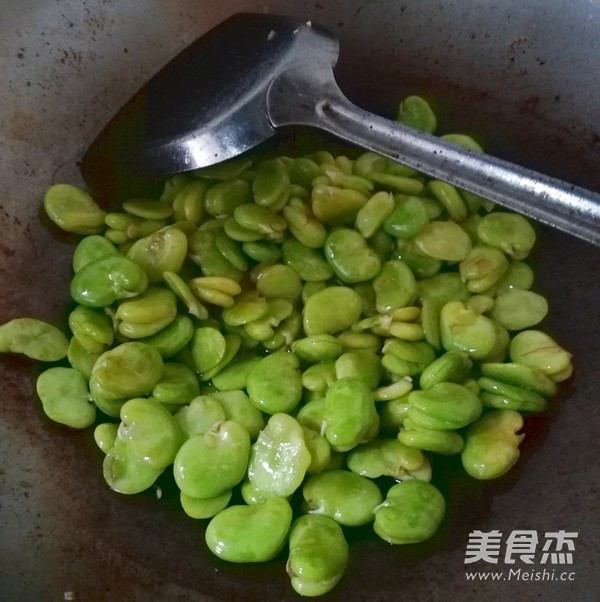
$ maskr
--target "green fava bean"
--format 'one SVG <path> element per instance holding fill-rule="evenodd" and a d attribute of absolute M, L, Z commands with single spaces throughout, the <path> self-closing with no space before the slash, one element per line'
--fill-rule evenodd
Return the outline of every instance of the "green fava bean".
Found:
<path fill-rule="evenodd" d="M 477 224 L 477 236 L 484 243 L 490 246 L 498 248 L 514 259 L 524 259 L 529 253 L 535 244 L 536 236 L 535 231 L 526 218 L 519 214 L 502 211 L 497 211 L 484 216 Z"/>
<path fill-rule="evenodd" d="M 310 463 L 307 469 L 306 473 L 317 473 L 328 468 L 332 459 L 332 452 L 331 447 L 325 437 L 318 432 L 303 426 L 303 430 L 305 442 L 310 455 Z"/>
<path fill-rule="evenodd" d="M 367 202 L 357 213 L 355 224 L 356 229 L 366 238 L 372 237 L 394 210 L 395 205 L 393 195 L 385 191 L 379 191 L 370 197 Z"/>
<path fill-rule="evenodd" d="M 194 334 L 191 343 L 191 350 L 194 362 L 199 373 L 202 374 L 212 370 L 224 357 L 226 350 L 226 340 L 223 334 L 217 328 L 211 327 L 199 327 Z"/>
<path fill-rule="evenodd" d="M 288 414 L 279 413 L 271 416 L 264 429 L 260 432 L 256 441 L 252 446 L 247 472 L 249 480 L 255 490 L 266 497 L 273 496 L 289 497 L 301 485 L 311 461 L 311 456 L 304 438 L 304 430 L 297 420 Z"/>
<path fill-rule="evenodd" d="M 183 443 L 176 455 L 173 468 L 175 480 L 181 491 L 192 497 L 199 498 L 211 498 L 222 494 L 241 482 L 246 473 L 250 451 L 250 436 L 244 427 L 232 420 L 214 424 L 210 430 L 192 436 Z"/>
<path fill-rule="evenodd" d="M 349 548 L 340 525 L 328 517 L 312 514 L 299 517 L 292 525 L 289 535 L 289 553 L 286 569 L 291 580 L 292 587 L 299 595 L 312 597 L 322 595 L 332 590 L 342 577 L 348 564 L 349 554 Z"/>
<path fill-rule="evenodd" d="M 419 96 L 413 95 L 405 98 L 400 104 L 397 120 L 404 125 L 426 133 L 432 134 L 437 129 L 437 120 L 435 114 L 426 100 Z"/>
<path fill-rule="evenodd" d="M 106 214 L 87 193 L 75 186 L 68 184 L 57 184 L 52 186 L 46 191 L 43 203 L 45 211 L 52 221 L 65 231 L 79 234 L 90 235 L 99 233 L 104 230 L 104 219 Z"/>
<path fill-rule="evenodd" d="M 133 454 L 126 442 L 117 437 L 114 445 L 106 454 L 103 461 L 103 473 L 105 480 L 112 490 L 127 495 L 133 495 L 141 492 L 152 486 L 164 470 L 161 468 L 157 468 Z"/>
<path fill-rule="evenodd" d="M 420 450 L 407 446 L 398 439 L 382 439 L 374 440 L 356 447 L 347 454 L 346 462 L 349 469 L 356 474 L 373 479 L 383 476 L 388 476 L 400 481 L 415 478 L 428 481 L 431 479 L 431 467 L 429 462 Z"/>
<path fill-rule="evenodd" d="M 536 325 L 544 319 L 548 312 L 548 303 L 544 297 L 531 291 L 521 290 L 510 290 L 497 296 L 490 312 L 489 316 L 495 320 L 502 326 L 508 330 L 513 331 L 526 329 Z"/>
<path fill-rule="evenodd" d="M 376 308 L 379 313 L 389 313 L 396 309 L 412 305 L 417 296 L 417 284 L 414 276 L 410 268 L 403 261 L 397 260 L 392 260 L 384 263 L 381 270 L 373 280 L 373 286 L 376 296 Z"/>
<path fill-rule="evenodd" d="M 312 475 L 306 481 L 302 490 L 305 511 L 311 514 L 328 516 L 342 526 L 354 527 L 367 524 L 373 520 L 375 510 L 384 499 L 378 487 L 372 480 L 345 469 L 331 469 Z"/>
<path fill-rule="evenodd" d="M 259 293 L 265 297 L 270 298 L 295 299 L 300 298 L 302 290 L 302 282 L 299 275 L 293 268 L 286 265 L 278 264 L 263 266 L 258 272 L 256 283 L 256 288 Z"/>
<path fill-rule="evenodd" d="M 275 159 L 264 161 L 259 164 L 256 174 L 252 183 L 252 191 L 255 203 L 261 207 L 280 208 L 288 201 L 291 183 L 284 165 L 280 160 Z"/>
<path fill-rule="evenodd" d="M 183 435 L 178 423 L 168 410 L 157 401 L 150 398 L 134 398 L 126 402 L 122 407 L 120 413 L 121 423 L 118 430 L 118 439 L 125 442 L 130 452 L 138 459 L 157 469 L 162 470 L 173 462 L 183 440 Z"/>
<path fill-rule="evenodd" d="M 483 404 L 488 407 L 503 409 L 511 409 L 526 412 L 536 412 L 543 411 L 546 406 L 546 400 L 544 396 L 532 390 L 484 376 L 480 378 L 477 382 L 481 389 L 479 396 Z"/>
<path fill-rule="evenodd" d="M 468 214 L 468 210 L 464 201 L 457 188 L 449 183 L 437 180 L 431 180 L 427 186 L 432 195 L 444 208 L 451 219 L 457 222 L 464 220 Z"/>
<path fill-rule="evenodd" d="M 191 340 L 195 332 L 194 325 L 191 319 L 183 315 L 177 315 L 169 324 L 153 335 L 144 338 L 143 342 L 158 351 L 163 358 L 170 358 L 183 349 Z"/>
<path fill-rule="evenodd" d="M 382 227 L 384 232 L 397 239 L 410 240 L 414 238 L 421 233 L 430 220 L 426 205 L 420 197 L 413 196 L 409 196 L 404 198 L 398 198 L 396 202 L 393 210 L 383 223 Z"/>
<path fill-rule="evenodd" d="M 302 385 L 301 374 L 299 370 L 299 360 L 295 355 L 286 351 L 278 351 L 261 359 L 248 375 L 247 384 L 247 391 L 251 401 L 258 409 L 269 414 L 292 411 L 299 404 L 302 394 Z"/>
<path fill-rule="evenodd" d="M 121 299 L 133 297 L 145 291 L 148 285 L 148 278 L 142 267 L 123 256 L 107 256 L 84 266 L 75 274 L 71 282 L 71 296 L 79 304 L 91 307 L 103 307 L 108 306 Z"/>
<path fill-rule="evenodd" d="M 163 371 L 163 361 L 159 353 L 151 347 L 141 342 L 126 342 L 101 354 L 94 365 L 90 381 L 90 391 L 95 399 L 112 401 L 125 400 L 150 394 L 155 385 L 159 382 Z"/>
<path fill-rule="evenodd" d="M 240 205 L 251 201 L 251 192 L 250 185 L 244 179 L 236 178 L 217 183 L 207 190 L 204 201 L 206 211 L 211 215 L 217 217 L 222 217 L 228 215 L 232 215 L 236 207 Z"/>
<path fill-rule="evenodd" d="M 302 373 L 302 381 L 303 387 L 309 391 L 324 394 L 331 383 L 335 381 L 337 377 L 336 376 L 335 363 L 331 361 L 329 362 L 322 362 L 311 365 Z"/>
<path fill-rule="evenodd" d="M 571 359 L 571 354 L 562 348 L 547 334 L 538 330 L 527 330 L 517 333 L 510 342 L 509 351 L 510 358 L 514 362 L 519 362 L 540 369 L 555 382 L 561 382 L 563 374 L 570 375 Z"/>
<path fill-rule="evenodd" d="M 303 326 L 307 335 L 331 334 L 348 329 L 358 321 L 362 312 L 362 299 L 356 291 L 348 287 L 338 286 L 331 286 L 315 293 L 307 299 L 303 309 Z"/>
<path fill-rule="evenodd" d="M 76 247 L 73 256 L 72 263 L 73 269 L 75 273 L 89 263 L 108 256 L 118 255 L 119 253 L 115 246 L 105 237 L 100 235 L 90 235 L 82 239 Z"/>
<path fill-rule="evenodd" d="M 311 195 L 311 204 L 314 215 L 325 224 L 335 226 L 350 225 L 354 224 L 359 210 L 368 202 L 368 197 L 364 194 L 358 191 L 349 189 L 345 189 L 325 184 L 319 184 L 313 187 Z"/>
<path fill-rule="evenodd" d="M 47 322 L 31 318 L 16 318 L 0 326 L 0 353 L 15 353 L 22 354 L 34 360 L 46 362 L 60 361 L 67 356 L 69 342 L 64 332 Z"/>
<path fill-rule="evenodd" d="M 101 352 L 105 350 L 105 347 L 113 343 L 114 337 L 113 321 L 103 310 L 79 305 L 69 314 L 69 326 L 74 336 L 79 339 L 82 344 L 92 352 Z M 93 348 L 88 347 L 84 342 L 90 340 L 95 344 Z"/>
<path fill-rule="evenodd" d="M 471 239 L 465 230 L 458 224 L 452 221 L 443 221 L 435 220 L 428 223 L 418 235 L 414 239 L 414 243 L 417 249 L 425 254 L 437 259 L 445 261 L 456 262 L 464 260 L 468 255 L 472 247 Z"/>
<path fill-rule="evenodd" d="M 418 543 L 431 538 L 438 529 L 444 518 L 446 506 L 444 498 L 440 492 L 429 482 L 414 480 L 393 485 L 388 492 L 385 500 L 375 511 L 374 530 L 381 538 L 390 543 L 395 545 Z"/>
<path fill-rule="evenodd" d="M 359 232 L 346 228 L 338 228 L 330 233 L 325 242 L 325 256 L 328 261 L 341 281 L 348 284 L 366 281 L 375 277 L 381 269 L 381 261 L 378 255 L 368 245 L 366 240 Z"/>
<path fill-rule="evenodd" d="M 67 355 L 68 361 L 71 367 L 77 370 L 88 380 L 90 379 L 94 365 L 101 353 L 92 352 L 82 346 L 80 342 L 74 337 L 69 341 L 69 343 Z"/>
<path fill-rule="evenodd" d="M 429 389 L 441 382 L 447 382 L 445 381 L 460 383 L 467 377 L 472 367 L 473 363 L 465 352 L 457 351 L 448 351 L 430 363 L 422 372 L 420 378 L 420 387 L 424 390 Z"/>
<path fill-rule="evenodd" d="M 154 283 L 162 281 L 164 271 L 176 272 L 180 271 L 186 258 L 188 249 L 188 239 L 185 233 L 178 228 L 168 227 L 136 241 L 129 250 L 126 256 L 145 270 L 150 282 Z"/>
<path fill-rule="evenodd" d="M 524 387 L 545 396 L 552 397 L 557 393 L 557 385 L 539 368 L 521 363 L 508 362 L 506 363 L 483 363 L 480 368 L 483 376 L 514 385 Z"/>
<path fill-rule="evenodd" d="M 213 517 L 227 507 L 232 497 L 232 490 L 228 490 L 219 495 L 209 498 L 194 498 L 180 491 L 180 501 L 182 508 L 187 515 L 195 519 L 207 519 Z"/>
<path fill-rule="evenodd" d="M 251 440 L 255 440 L 259 433 L 265 427 L 265 419 L 261 411 L 254 406 L 245 392 L 240 390 L 228 391 L 216 392 L 211 395 L 221 404 L 224 409 L 226 414 L 227 420 L 233 420 L 244 426 L 250 435 Z"/>
<path fill-rule="evenodd" d="M 256 356 L 250 357 L 242 357 L 231 362 L 212 378 L 212 383 L 217 391 L 233 391 L 247 388 L 246 387 L 248 375 L 261 358 Z"/>
<path fill-rule="evenodd" d="M 118 431 L 118 427 L 117 423 L 108 422 L 97 425 L 93 434 L 95 442 L 100 450 L 107 454 L 114 446 L 117 438 Z"/>
<path fill-rule="evenodd" d="M 481 293 L 488 290 L 498 282 L 507 269 L 509 264 L 508 260 L 503 252 L 496 248 L 483 245 L 476 245 L 471 250 L 469 254 L 460 264 L 459 268 L 462 279 L 466 282 L 469 289 L 472 293 Z"/>
<path fill-rule="evenodd" d="M 363 380 L 370 390 L 374 390 L 380 381 L 383 371 L 380 357 L 378 353 L 370 350 L 357 350 L 344 353 L 338 357 L 335 363 L 335 371 L 336 379 L 342 379 L 346 377 L 351 377 Z"/>
<path fill-rule="evenodd" d="M 428 451 L 444 455 L 451 455 L 460 453 L 464 446 L 464 442 L 461 436 L 457 433 L 453 431 L 437 431 L 426 429 L 407 429 L 399 432 L 397 436 L 399 441 L 410 447 Z"/>
<path fill-rule="evenodd" d="M 119 321 L 119 332 L 130 339 L 138 339 L 154 335 L 174 321 L 177 314 L 177 301 L 173 292 L 169 289 L 161 287 L 151 287 L 133 299 L 122 301 L 116 311 L 116 316 Z"/>
<path fill-rule="evenodd" d="M 164 364 L 163 374 L 160 380 L 155 386 L 152 391 L 152 397 L 157 401 L 164 404 L 175 404 L 179 405 L 188 403 L 200 394 L 200 386 L 197 378 L 194 372 L 184 364 L 173 362 L 169 362 Z"/>
<path fill-rule="evenodd" d="M 235 505 L 227 508 L 216 515 L 208 524 L 205 534 L 205 540 L 209 549 L 217 556 L 226 561 L 238 563 L 246 563 L 265 562 L 274 558 L 282 549 L 286 542 L 293 517 L 292 509 L 289 503 L 285 498 L 274 496 L 261 503 L 250 505 Z"/>
<path fill-rule="evenodd" d="M 398 241 L 395 253 L 395 257 L 400 260 L 404 261 L 412 271 L 415 277 L 420 280 L 434 276 L 439 273 L 443 264 L 441 260 L 430 257 L 415 249 L 411 242 Z"/>
<path fill-rule="evenodd" d="M 94 423 L 96 416 L 96 409 L 91 400 L 87 382 L 83 375 L 78 371 L 72 368 L 62 367 L 55 367 L 47 369 L 39 375 L 36 384 L 37 393 L 41 401 L 44 412 L 51 420 L 76 429 L 84 429 Z"/>
<path fill-rule="evenodd" d="M 295 239 L 287 239 L 282 245 L 282 256 L 285 263 L 296 271 L 302 280 L 309 282 L 320 282 L 328 280 L 333 277 L 334 272 L 332 267 L 328 264 L 322 253 L 318 250 L 310 247 Z"/>
<path fill-rule="evenodd" d="M 435 385 L 429 390 L 414 390 L 409 393 L 408 398 L 410 405 L 407 415 L 411 422 L 420 428 L 436 430 L 456 430 L 468 425 L 479 417 L 482 411 L 482 405 L 477 395 L 464 386 L 449 382 L 443 382 Z"/>
<path fill-rule="evenodd" d="M 363 441 L 371 429 L 377 417 L 372 393 L 368 385 L 361 379 L 350 377 L 346 377 L 336 381 L 328 388 L 325 399 L 325 411 L 326 419 L 325 436 L 335 451 L 348 451 Z"/>
<path fill-rule="evenodd" d="M 419 282 L 419 294 L 422 300 L 431 299 L 439 300 L 445 303 L 452 301 L 465 302 L 472 296 L 465 282 L 461 279 L 460 274 L 453 272 L 444 272 L 425 279 Z"/>
<path fill-rule="evenodd" d="M 308 363 L 325 362 L 334 360 L 342 354 L 342 346 L 336 337 L 327 334 L 315 335 L 298 339 L 292 343 L 291 350 L 301 360 Z"/>
<path fill-rule="evenodd" d="M 257 231 L 269 238 L 274 237 L 278 237 L 287 227 L 287 223 L 284 218 L 266 207 L 253 203 L 246 203 L 235 208 L 233 216 L 236 221 L 244 228 Z"/>
<path fill-rule="evenodd" d="M 447 303 L 442 307 L 440 315 L 440 329 L 442 343 L 445 349 L 465 352 L 473 359 L 484 359 L 490 356 L 496 348 L 498 341 L 498 332 L 492 320 L 470 309 L 464 304 L 458 301 L 452 301 Z"/>
<path fill-rule="evenodd" d="M 175 416 L 185 437 L 189 438 L 199 433 L 204 433 L 211 429 L 216 423 L 224 422 L 228 418 L 221 403 L 211 395 L 200 395 L 176 411 Z"/>
<path fill-rule="evenodd" d="M 465 446 L 461 455 L 462 464 L 467 473 L 474 478 L 482 480 L 497 478 L 508 472 L 517 461 L 520 455 L 519 445 L 525 435 L 516 433 L 524 426 L 522 416 L 516 411 L 508 409 L 498 409 L 485 414 L 470 426 L 466 435 Z"/>

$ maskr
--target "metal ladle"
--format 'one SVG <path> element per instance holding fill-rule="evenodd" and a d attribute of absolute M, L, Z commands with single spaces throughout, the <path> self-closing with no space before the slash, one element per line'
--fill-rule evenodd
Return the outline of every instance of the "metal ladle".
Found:
<path fill-rule="evenodd" d="M 292 125 L 311 126 L 327 132 L 354 145 L 373 151 L 414 168 L 430 176 L 450 183 L 594 244 L 600 245 L 600 195 L 482 153 L 475 153 L 360 109 L 346 98 L 336 83 L 333 70 L 338 58 L 339 44 L 330 32 L 314 24 L 274 15 L 258 14 L 238 14 L 223 22 L 183 51 L 146 84 L 115 116 L 86 152 L 81 163 L 82 175 L 92 190 L 111 181 L 154 177 L 192 170 L 233 158 L 273 136 L 279 128 Z"/>

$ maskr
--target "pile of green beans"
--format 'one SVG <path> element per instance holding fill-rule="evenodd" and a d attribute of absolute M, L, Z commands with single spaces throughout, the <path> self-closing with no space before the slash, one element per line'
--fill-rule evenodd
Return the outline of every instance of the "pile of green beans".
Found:
<path fill-rule="evenodd" d="M 446 500 L 431 482 L 434 455 L 460 455 L 466 473 L 479 480 L 503 476 L 518 461 L 524 414 L 543 411 L 560 383 L 572 374 L 571 355 L 539 328 L 549 309 L 545 298 L 532 291 L 533 271 L 526 260 L 537 238 L 526 217 L 497 208 L 488 201 L 368 151 L 350 157 L 321 150 L 306 156 L 246 158 L 168 178 L 160 198 L 126 200 L 119 212 L 106 212 L 84 191 L 67 183 L 51 186 L 44 198 L 45 213 L 62 229 L 82 236 L 74 251 L 68 336 L 52 325 L 30 318 L 16 318 L 0 327 L 0 351 L 20 353 L 54 364 L 39 374 L 37 392 L 48 418 L 73 428 L 94 428 L 94 439 L 104 453 L 103 472 L 109 487 L 122 494 L 135 494 L 153 486 L 160 474 L 172 470 L 184 511 L 192 518 L 208 520 L 204 540 L 217 557 L 233 562 L 265 562 L 277 557 L 288 544 L 287 571 L 295 592 L 316 597 L 334 588 L 348 564 L 347 529 L 369 524 L 381 539 L 398 545 L 426 541 L 437 531 L 446 512 Z M 412 95 L 400 105 L 399 121 L 433 134 L 437 121 L 426 100 Z M 477 153 L 482 148 L 466 135 L 444 137 Z"/>

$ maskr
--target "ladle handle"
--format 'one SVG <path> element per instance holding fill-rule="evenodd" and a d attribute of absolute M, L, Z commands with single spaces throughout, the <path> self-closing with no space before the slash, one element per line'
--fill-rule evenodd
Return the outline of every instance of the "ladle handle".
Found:
<path fill-rule="evenodd" d="M 273 84 L 273 96 L 280 101 L 284 98 L 288 106 L 282 111 L 274 103 L 269 103 L 269 114 L 273 109 L 275 125 L 287 125 L 277 122 L 277 114 L 290 113 L 290 102 L 295 105 L 296 113 L 291 123 L 303 123 L 326 131 L 353 144 L 380 154 L 414 168 L 430 176 L 450 183 L 546 224 L 557 228 L 596 245 L 600 245 L 600 195 L 491 156 L 466 150 L 456 145 L 370 113 L 354 105 L 344 96 L 335 83 L 330 82 L 298 81 L 298 72 L 292 76 L 282 75 Z M 311 105 L 305 101 L 315 98 Z"/>

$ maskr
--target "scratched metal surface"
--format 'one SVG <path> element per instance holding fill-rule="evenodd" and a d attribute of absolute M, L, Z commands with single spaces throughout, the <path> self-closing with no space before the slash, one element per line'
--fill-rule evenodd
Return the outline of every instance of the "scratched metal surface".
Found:
<path fill-rule="evenodd" d="M 189 0 L 4 0 L 0 8 L 0 243 L 0 322 L 24 314 L 63 323 L 70 271 L 70 243 L 53 235 L 40 221 L 40 202 L 44 189 L 54 181 L 79 181 L 76 160 L 108 118 L 143 82 L 179 50 L 217 22 L 239 10 L 284 12 L 326 24 L 340 36 L 342 51 L 337 72 L 341 86 L 356 103 L 388 115 L 400 97 L 415 92 L 434 98 L 446 130 L 477 132 L 489 151 L 591 188 L 600 190 L 600 71 L 600 5 L 594 1 L 452 1 L 415 0 L 306 2 L 225 0 L 216 4 Z M 551 411 L 528 422 L 523 459 L 507 479 L 486 486 L 456 477 L 448 483 L 449 518 L 432 545 L 395 549 L 359 532 L 355 538 L 347 577 L 326 600 L 387 602 L 401 598 L 420 600 L 593 600 L 599 591 L 598 420 L 600 328 L 600 250 L 543 228 L 535 258 L 540 272 L 535 287 L 549 297 L 552 309 L 545 326 L 574 356 L 577 372 Z M 183 516 L 169 490 L 159 501 L 152 492 L 128 498 L 110 492 L 101 478 L 101 456 L 88 433 L 73 432 L 48 422 L 35 399 L 35 365 L 21 358 L 3 356 L 0 363 L 0 600 L 12 601 L 81 600 L 277 601 L 297 599 L 289 587 L 282 558 L 263 567 L 228 566 L 212 558 L 203 546 L 202 525 Z M 543 533 L 562 529 L 579 533 L 573 558 L 574 581 L 468 582 L 465 577 L 465 549 L 470 530 L 511 532 L 520 528 Z"/>

